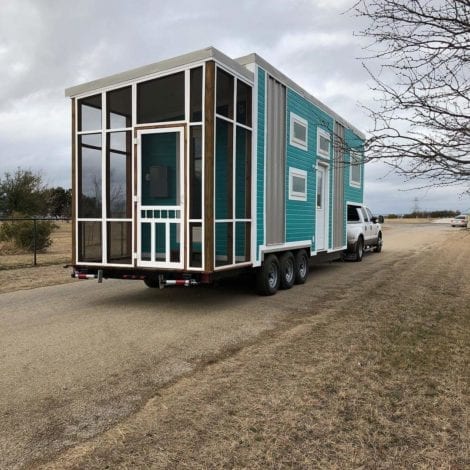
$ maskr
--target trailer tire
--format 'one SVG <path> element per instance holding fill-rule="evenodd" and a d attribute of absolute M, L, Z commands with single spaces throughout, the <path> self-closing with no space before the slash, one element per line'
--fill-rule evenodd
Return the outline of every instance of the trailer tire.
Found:
<path fill-rule="evenodd" d="M 276 293 L 280 286 L 281 277 L 280 264 L 278 259 L 276 255 L 270 253 L 265 259 L 260 269 L 258 270 L 257 275 L 256 283 L 257 287 L 257 292 L 261 295 L 267 296 L 272 295 Z"/>
<path fill-rule="evenodd" d="M 306 250 L 299 250 L 295 256 L 295 284 L 304 284 L 308 278 L 309 272 L 309 258 Z"/>
<path fill-rule="evenodd" d="M 145 278 L 144 281 L 145 285 L 150 288 L 159 288 L 159 283 L 158 279 L 152 278 Z"/>
<path fill-rule="evenodd" d="M 361 262 L 363 257 L 364 247 L 364 242 L 362 237 L 361 235 L 356 243 L 356 245 L 354 255 L 354 261 L 357 262 Z"/>
<path fill-rule="evenodd" d="M 295 260 L 293 255 L 290 251 L 282 253 L 279 260 L 280 264 L 280 289 L 290 289 L 294 285 L 295 279 Z"/>

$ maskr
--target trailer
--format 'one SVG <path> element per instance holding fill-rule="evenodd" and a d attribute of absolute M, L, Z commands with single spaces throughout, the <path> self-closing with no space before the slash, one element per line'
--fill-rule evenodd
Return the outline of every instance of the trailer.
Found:
<path fill-rule="evenodd" d="M 81 279 L 98 278 L 140 279 L 150 287 L 206 283 L 247 270 L 256 273 L 258 292 L 268 295 L 306 281 L 312 257 L 339 257 L 347 245 L 346 233 L 347 201 L 359 204 L 363 201 L 363 147 L 365 135 L 258 55 L 252 54 L 234 60 L 211 47 L 69 88 L 64 92 L 71 100 L 72 129 L 73 249 L 73 276 Z"/>

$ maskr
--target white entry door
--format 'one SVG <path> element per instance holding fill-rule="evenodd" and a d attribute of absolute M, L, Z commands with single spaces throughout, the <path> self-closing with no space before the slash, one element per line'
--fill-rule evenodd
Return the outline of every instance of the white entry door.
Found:
<path fill-rule="evenodd" d="M 184 268 L 184 231 L 183 227 L 184 203 L 183 153 L 184 149 L 184 132 L 182 128 L 163 128 L 139 131 L 138 136 L 139 141 L 138 164 L 138 232 L 138 266 L 169 268 Z"/>
<path fill-rule="evenodd" d="M 317 166 L 316 189 L 316 214 L 315 245 L 316 251 L 322 251 L 327 249 L 328 245 L 328 227 L 329 223 L 328 216 L 329 218 L 328 209 L 329 206 L 328 201 L 328 167 L 321 165 Z"/>

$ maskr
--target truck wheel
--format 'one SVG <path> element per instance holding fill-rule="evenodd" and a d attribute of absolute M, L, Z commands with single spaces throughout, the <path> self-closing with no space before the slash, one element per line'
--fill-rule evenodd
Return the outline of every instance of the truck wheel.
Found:
<path fill-rule="evenodd" d="M 309 270 L 309 260 L 307 252 L 304 250 L 299 250 L 295 256 L 295 284 L 304 284 L 308 278 Z"/>
<path fill-rule="evenodd" d="M 145 285 L 150 288 L 159 288 L 159 283 L 158 279 L 152 278 L 145 278 L 144 281 Z"/>
<path fill-rule="evenodd" d="M 295 279 L 295 260 L 293 254 L 289 251 L 282 254 L 279 261 L 280 263 L 280 285 L 281 289 L 289 289 L 293 286 Z"/>
<path fill-rule="evenodd" d="M 382 251 L 383 241 L 382 235 L 383 234 L 379 233 L 376 246 L 375 246 L 374 250 L 376 253 L 380 253 Z"/>
<path fill-rule="evenodd" d="M 358 262 L 362 261 L 363 256 L 364 244 L 362 237 L 360 237 L 357 242 L 354 256 L 354 261 Z"/>
<path fill-rule="evenodd" d="M 261 268 L 257 271 L 257 290 L 260 295 L 266 295 L 264 296 L 274 295 L 277 291 L 279 289 L 281 277 L 280 272 L 280 265 L 276 255 L 271 254 L 266 257 Z"/>

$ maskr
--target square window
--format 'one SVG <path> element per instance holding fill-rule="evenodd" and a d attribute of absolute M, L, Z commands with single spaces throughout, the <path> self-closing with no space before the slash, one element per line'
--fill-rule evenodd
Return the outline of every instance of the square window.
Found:
<path fill-rule="evenodd" d="M 330 150 L 331 140 L 330 133 L 323 129 L 319 128 L 317 130 L 317 155 L 321 157 L 329 159 L 330 157 Z"/>
<path fill-rule="evenodd" d="M 356 187 L 361 187 L 361 174 L 362 158 L 360 153 L 355 151 L 351 151 L 350 156 L 350 185 Z"/>
<path fill-rule="evenodd" d="M 150 123 L 179 121 L 185 119 L 185 83 L 184 72 L 177 73 L 137 84 L 137 123 Z"/>
<path fill-rule="evenodd" d="M 308 122 L 304 119 L 294 113 L 290 113 L 290 145 L 299 148 L 303 150 L 308 150 Z"/>
<path fill-rule="evenodd" d="M 289 199 L 294 200 L 303 201 L 307 201 L 307 173 L 306 171 L 294 168 L 289 168 Z"/>

